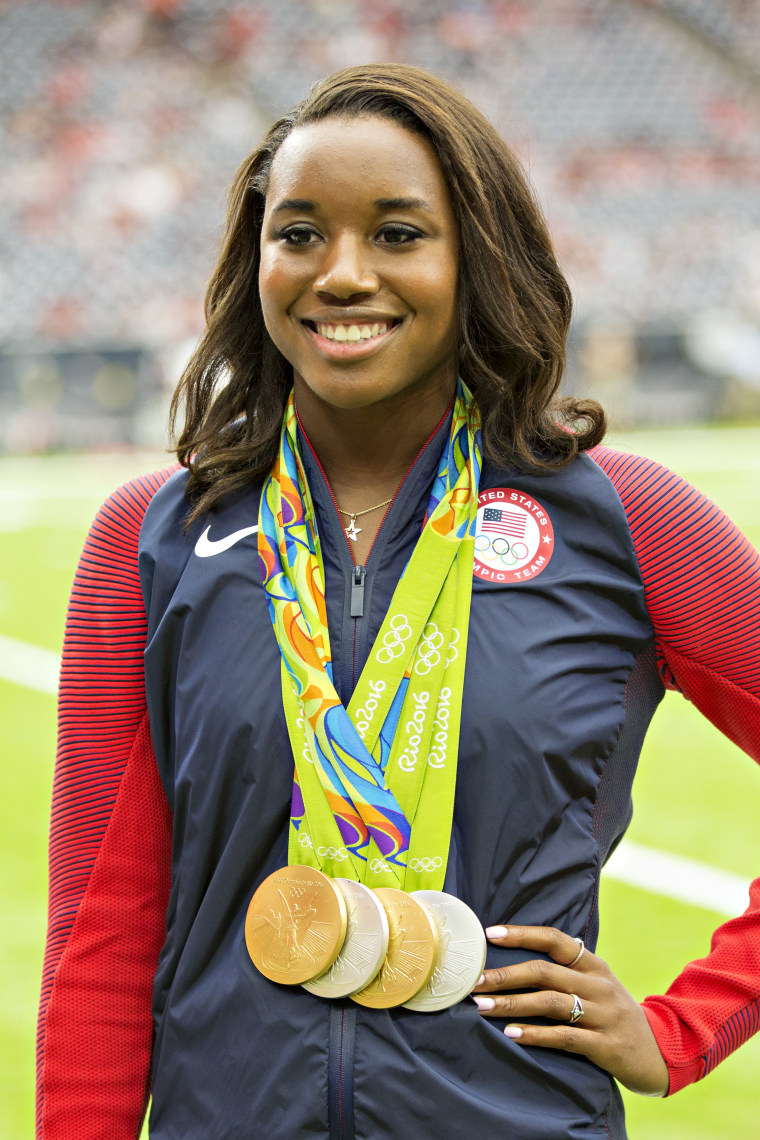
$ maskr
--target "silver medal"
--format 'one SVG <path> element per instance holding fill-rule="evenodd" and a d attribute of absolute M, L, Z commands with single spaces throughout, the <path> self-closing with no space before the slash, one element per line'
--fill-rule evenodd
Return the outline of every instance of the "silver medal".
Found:
<path fill-rule="evenodd" d="M 334 882 L 340 889 L 345 899 L 348 918 L 345 939 L 339 955 L 329 970 L 319 977 L 303 984 L 304 988 L 317 996 L 334 999 L 350 996 L 368 985 L 375 977 L 384 963 L 388 947 L 389 927 L 385 910 L 377 896 L 368 888 L 352 880 L 337 877 Z"/>
<path fill-rule="evenodd" d="M 431 890 L 419 890 L 410 893 L 412 897 L 423 903 L 434 919 L 439 935 L 439 951 L 432 977 L 414 997 L 404 1003 L 404 1007 L 419 1012 L 435 1012 L 455 1004 L 471 993 L 483 972 L 486 960 L 487 942 L 482 925 L 473 911 L 462 901 L 450 894 Z"/>

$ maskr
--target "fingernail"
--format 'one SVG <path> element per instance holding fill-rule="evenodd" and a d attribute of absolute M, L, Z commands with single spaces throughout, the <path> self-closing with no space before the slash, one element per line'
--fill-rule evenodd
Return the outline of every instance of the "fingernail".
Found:
<path fill-rule="evenodd" d="M 483 972 L 478 980 L 475 987 L 473 988 L 476 988 L 480 986 L 484 983 L 485 979 L 485 976 Z"/>
<path fill-rule="evenodd" d="M 505 1036 L 511 1039 L 519 1039 L 523 1034 L 523 1030 L 516 1026 L 506 1026 L 503 1032 Z"/>
<path fill-rule="evenodd" d="M 508 937 L 508 929 L 504 926 L 493 926 L 486 928 L 485 932 L 487 939 L 498 939 Z"/>
<path fill-rule="evenodd" d="M 494 999 L 478 995 L 474 995 L 474 999 L 480 1011 L 487 1011 L 493 1009 L 495 1005 Z"/>

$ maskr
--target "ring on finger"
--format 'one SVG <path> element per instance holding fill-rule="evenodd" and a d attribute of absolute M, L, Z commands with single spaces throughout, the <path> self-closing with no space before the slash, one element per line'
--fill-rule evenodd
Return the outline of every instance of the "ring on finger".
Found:
<path fill-rule="evenodd" d="M 585 951 L 585 944 L 582 938 L 575 936 L 573 940 L 577 942 L 580 947 L 576 956 L 571 962 L 567 964 L 566 968 L 572 968 L 578 963 Z"/>
<path fill-rule="evenodd" d="M 574 1024 L 582 1018 L 585 1012 L 580 999 L 575 993 L 570 995 L 573 999 L 573 1006 L 570 1014 L 569 1021 L 570 1024 Z"/>

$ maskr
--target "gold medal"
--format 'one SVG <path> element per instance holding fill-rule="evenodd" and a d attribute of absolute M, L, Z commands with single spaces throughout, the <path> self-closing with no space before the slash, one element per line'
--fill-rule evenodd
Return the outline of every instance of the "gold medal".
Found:
<path fill-rule="evenodd" d="M 341 891 L 327 875 L 308 866 L 293 865 L 282 868 L 270 875 L 257 889 L 248 908 L 245 925 L 246 944 L 252 960 L 259 971 L 272 981 L 292 985 L 300 984 L 318 976 L 330 968 L 340 951 L 345 937 L 347 922 L 346 905 Z"/>
<path fill-rule="evenodd" d="M 389 942 L 386 958 L 378 974 L 366 988 L 351 996 L 352 1000 L 363 1006 L 374 1008 L 388 1008 L 401 1005 L 412 997 L 427 983 L 434 969 L 438 946 L 437 927 L 431 915 L 424 906 L 410 895 L 398 889 L 381 887 L 374 890 L 385 909 L 389 926 Z"/>

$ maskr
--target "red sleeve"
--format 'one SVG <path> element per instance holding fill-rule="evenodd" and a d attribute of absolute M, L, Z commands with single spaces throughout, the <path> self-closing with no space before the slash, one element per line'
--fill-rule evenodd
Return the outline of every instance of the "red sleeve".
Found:
<path fill-rule="evenodd" d="M 67 618 L 59 696 L 59 735 L 53 791 L 50 849 L 49 918 L 38 1026 L 37 1136 L 49 1140 L 133 1140 L 138 1135 L 147 1100 L 152 1039 L 152 980 L 163 939 L 170 874 L 171 818 L 151 748 L 144 690 L 142 658 L 146 635 L 146 621 L 137 570 L 138 533 L 148 504 L 171 470 L 128 483 L 102 507 L 90 532 L 75 577 Z"/>
<path fill-rule="evenodd" d="M 614 483 L 626 511 L 646 591 L 647 605 L 655 629 L 661 674 L 668 687 L 679 689 L 730 739 L 760 762 L 760 556 L 723 512 L 678 476 L 651 460 L 600 447 L 590 453 Z M 719 927 L 713 936 L 709 955 L 688 965 L 663 995 L 649 997 L 642 1003 L 670 1072 L 670 1094 L 703 1076 L 760 1028 L 760 881 L 752 883 L 747 911 Z"/>

